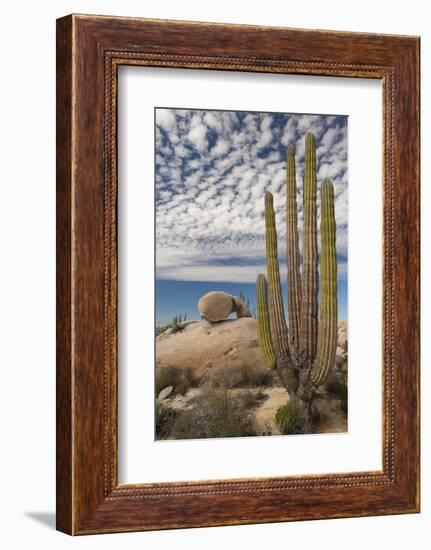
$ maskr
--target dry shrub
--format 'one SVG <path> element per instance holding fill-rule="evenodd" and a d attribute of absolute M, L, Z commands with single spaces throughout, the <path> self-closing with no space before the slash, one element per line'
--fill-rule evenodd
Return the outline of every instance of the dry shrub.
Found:
<path fill-rule="evenodd" d="M 229 367 L 221 367 L 215 369 L 211 371 L 208 377 L 208 384 L 214 388 L 225 388 L 229 389 L 237 387 L 241 384 L 239 373 L 237 368 Z"/>
<path fill-rule="evenodd" d="M 162 439 L 169 438 L 174 423 L 177 416 L 177 414 L 174 410 L 169 408 L 165 406 L 161 403 L 157 402 L 155 409 L 155 421 L 156 439 Z"/>
<path fill-rule="evenodd" d="M 274 379 L 274 373 L 268 368 L 264 368 L 256 366 L 247 366 L 243 365 L 240 369 L 242 380 L 242 386 L 259 387 L 265 387 L 273 385 Z"/>
<path fill-rule="evenodd" d="M 210 385 L 217 388 L 227 388 L 229 389 L 243 387 L 266 387 L 274 384 L 274 374 L 268 369 L 254 366 L 243 365 L 239 367 L 226 367 L 218 368 L 211 372 L 209 379 Z"/>
<path fill-rule="evenodd" d="M 242 404 L 245 409 L 251 409 L 257 407 L 261 402 L 267 398 L 266 394 L 260 390 L 254 391 L 250 390 L 246 390 L 235 396 L 242 401 Z"/>
<path fill-rule="evenodd" d="M 341 410 L 347 415 L 348 401 L 348 388 L 345 375 L 333 371 L 329 377 L 325 384 L 325 389 L 329 396 L 339 401 L 339 405 Z"/>
<path fill-rule="evenodd" d="M 170 434 L 173 439 L 191 439 L 248 436 L 254 435 L 252 416 L 248 409 L 246 399 L 240 395 L 234 395 L 224 388 L 205 387 L 203 392 L 194 399 L 194 405 L 193 409 L 185 411 L 178 415 L 173 424 Z"/>
<path fill-rule="evenodd" d="M 199 384 L 199 379 L 195 374 L 191 368 L 179 368 L 170 366 L 157 368 L 156 377 L 155 392 L 157 396 L 162 390 L 168 386 L 173 386 L 175 394 L 184 394 L 191 387 L 197 387 Z"/>

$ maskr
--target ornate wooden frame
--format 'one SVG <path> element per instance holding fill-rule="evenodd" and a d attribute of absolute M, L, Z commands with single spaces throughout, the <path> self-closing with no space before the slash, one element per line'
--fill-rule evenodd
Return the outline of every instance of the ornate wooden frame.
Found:
<path fill-rule="evenodd" d="M 388 514 L 419 512 L 419 38 L 413 37 L 140 19 L 73 15 L 57 20 L 57 529 L 70 534 L 79 534 Z M 133 485 L 117 484 L 117 343 L 116 158 L 116 113 L 117 67 L 124 64 L 202 69 L 343 76 L 381 79 L 383 84 L 384 165 L 383 366 L 383 471 L 267 478 Z"/>

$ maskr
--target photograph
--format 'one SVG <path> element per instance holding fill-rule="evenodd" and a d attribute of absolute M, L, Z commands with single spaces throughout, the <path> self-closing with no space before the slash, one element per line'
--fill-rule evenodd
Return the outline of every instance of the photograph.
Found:
<path fill-rule="evenodd" d="M 342 433 L 348 430 L 348 116 L 341 114 L 319 114 L 156 107 L 154 111 L 155 137 L 155 440 L 167 440 Z"/>

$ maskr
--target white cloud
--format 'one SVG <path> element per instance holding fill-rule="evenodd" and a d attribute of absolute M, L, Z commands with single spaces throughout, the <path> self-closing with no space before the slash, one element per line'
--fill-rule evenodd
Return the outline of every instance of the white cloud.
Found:
<path fill-rule="evenodd" d="M 188 140 L 201 152 L 206 151 L 208 147 L 208 143 L 206 137 L 207 133 L 207 129 L 206 125 L 202 123 L 201 117 L 197 115 L 194 115 L 191 122 L 191 126 L 189 131 L 187 135 Z"/>
<path fill-rule="evenodd" d="M 214 115 L 211 111 L 207 111 L 203 116 L 203 119 L 206 125 L 221 132 L 222 128 L 222 125 L 218 117 Z"/>
<path fill-rule="evenodd" d="M 156 109 L 156 124 L 168 132 L 174 128 L 175 124 L 175 116 L 172 109 Z"/>
<path fill-rule="evenodd" d="M 156 181 L 158 200 L 156 207 L 157 275 L 161 278 L 171 279 L 252 282 L 259 272 L 264 272 L 265 236 L 263 197 L 268 190 L 274 193 L 281 266 L 285 271 L 285 212 L 286 144 L 293 143 L 296 149 L 297 169 L 298 231 L 302 240 L 302 183 L 306 132 L 312 130 L 316 136 L 318 164 L 318 188 L 323 177 L 331 177 L 334 183 L 337 230 L 337 250 L 341 257 L 347 254 L 347 129 L 342 118 L 313 115 L 287 115 L 277 122 L 272 114 L 248 113 L 240 116 L 233 112 L 213 111 L 196 111 L 156 109 Z M 340 263 L 339 274 L 344 269 Z M 162 137 L 159 127 L 165 131 Z"/>
<path fill-rule="evenodd" d="M 258 149 L 261 149 L 268 146 L 271 142 L 273 138 L 273 133 L 271 129 L 272 122 L 272 118 L 269 114 L 262 116 L 262 121 L 260 125 L 260 129 L 259 138 L 256 145 Z"/>
<path fill-rule="evenodd" d="M 222 138 L 219 138 L 215 146 L 211 149 L 211 155 L 214 157 L 218 157 L 225 154 L 228 151 L 229 147 L 228 142 Z"/>

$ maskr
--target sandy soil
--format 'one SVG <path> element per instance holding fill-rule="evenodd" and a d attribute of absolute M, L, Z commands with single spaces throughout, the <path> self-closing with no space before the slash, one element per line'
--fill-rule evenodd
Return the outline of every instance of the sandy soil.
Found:
<path fill-rule="evenodd" d="M 289 397 L 285 389 L 281 387 L 271 387 L 262 389 L 263 392 L 267 397 L 255 411 L 254 415 L 257 423 L 260 427 L 263 433 L 275 435 L 280 433 L 277 428 L 275 422 L 275 417 L 277 409 L 286 403 Z"/>
<path fill-rule="evenodd" d="M 288 400 L 289 396 L 284 388 L 279 386 L 259 388 L 241 388 L 229 390 L 236 394 L 243 392 L 256 391 L 262 392 L 265 396 L 253 412 L 259 430 L 262 435 L 279 435 L 280 433 L 275 422 L 275 416 L 278 408 L 285 404 Z M 336 401 L 323 396 L 315 399 L 315 403 L 321 414 L 321 419 L 316 427 L 316 433 L 339 433 L 347 431 L 347 419 L 340 409 L 338 401 Z M 189 409 L 193 407 L 193 398 L 199 395 L 202 390 L 196 388 L 189 390 L 185 396 L 180 395 L 171 397 L 164 401 L 168 406 L 178 411 Z"/>
<path fill-rule="evenodd" d="M 254 414 L 257 423 L 261 429 L 263 434 L 277 435 L 280 433 L 275 422 L 275 416 L 278 408 L 284 405 L 288 400 L 288 395 L 285 389 L 281 387 L 272 387 L 268 388 L 262 388 L 262 392 L 268 397 L 255 409 Z M 321 414 L 321 419 L 316 427 L 316 433 L 341 433 L 347 431 L 347 418 L 342 412 L 337 401 L 322 396 L 316 399 L 315 403 Z"/>
<path fill-rule="evenodd" d="M 347 432 L 348 428 L 347 423 L 347 418 L 340 409 L 338 401 L 325 397 L 317 398 L 315 402 L 317 407 L 321 414 L 321 418 L 316 427 L 316 433 L 338 433 Z"/>

